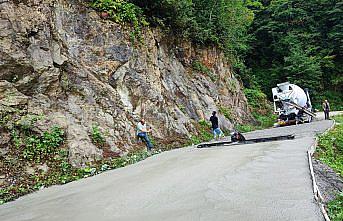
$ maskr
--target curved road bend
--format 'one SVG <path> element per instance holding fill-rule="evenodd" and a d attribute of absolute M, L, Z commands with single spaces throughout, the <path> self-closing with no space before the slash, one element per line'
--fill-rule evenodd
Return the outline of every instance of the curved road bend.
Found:
<path fill-rule="evenodd" d="M 0 221 L 7 221 L 137 221 L 177 221 L 181 220 L 190 221 L 217 221 L 221 220 L 244 221 L 259 220 L 264 221 L 287 220 L 312 221 L 323 220 L 320 210 L 314 201 L 306 151 L 314 141 L 315 134 L 320 133 L 332 125 L 332 121 L 319 121 L 309 124 L 264 130 L 248 133 L 246 137 L 272 136 L 292 133 L 296 134 L 296 140 L 278 141 L 274 142 L 199 149 L 190 147 L 162 153 L 130 166 L 114 170 L 89 178 L 74 182 L 61 186 L 55 186 L 23 197 L 15 201 L 0 206 Z"/>

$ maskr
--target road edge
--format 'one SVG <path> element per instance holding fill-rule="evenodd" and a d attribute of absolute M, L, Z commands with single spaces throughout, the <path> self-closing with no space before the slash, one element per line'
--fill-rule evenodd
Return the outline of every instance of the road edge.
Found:
<path fill-rule="evenodd" d="M 314 143 L 312 144 L 307 152 L 309 164 L 310 174 L 311 172 L 312 184 L 314 197 L 317 202 L 319 205 L 321 211 L 326 221 L 330 221 L 330 219 L 325 208 L 324 200 L 320 191 L 317 185 L 314 173 L 312 161 L 312 158 L 317 146 L 318 146 L 318 137 L 316 137 Z M 329 128 L 325 130 L 323 134 L 325 134 L 331 130 L 333 129 L 336 124 L 335 120 L 333 118 L 333 122 L 332 124 Z"/>

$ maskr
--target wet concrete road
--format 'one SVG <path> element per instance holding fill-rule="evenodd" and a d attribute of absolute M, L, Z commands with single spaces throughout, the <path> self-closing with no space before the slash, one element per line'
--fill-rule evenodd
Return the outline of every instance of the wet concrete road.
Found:
<path fill-rule="evenodd" d="M 13 202 L 0 206 L 0 221 L 7 221 L 89 221 L 155 221 L 202 220 L 206 221 L 233 220 L 259 220 L 263 221 L 288 220 L 310 221 L 323 220 L 320 210 L 314 200 L 311 183 L 306 152 L 314 140 L 315 134 L 322 132 L 331 125 L 333 121 L 319 121 L 308 124 L 258 131 L 247 134 L 247 137 L 256 137 L 282 135 L 292 133 L 296 134 L 296 139 L 276 142 L 219 147 L 199 149 L 190 147 L 171 151 L 156 155 L 134 165 L 104 173 L 97 176 L 60 186 L 55 186 L 21 198 Z"/>

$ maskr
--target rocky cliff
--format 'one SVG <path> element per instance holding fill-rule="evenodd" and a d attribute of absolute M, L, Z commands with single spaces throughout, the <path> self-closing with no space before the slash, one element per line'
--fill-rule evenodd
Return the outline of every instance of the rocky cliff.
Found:
<path fill-rule="evenodd" d="M 213 110 L 224 109 L 230 111 L 230 117 L 219 114 L 220 123 L 224 129 L 231 129 L 234 123 L 242 123 L 251 120 L 246 99 L 242 91 L 242 86 L 233 74 L 230 63 L 226 61 L 223 54 L 215 48 L 199 48 L 188 42 L 183 42 L 163 34 L 157 29 L 144 29 L 141 43 L 130 41 L 130 28 L 101 18 L 98 13 L 88 7 L 84 1 L 70 0 L 0 0 L 0 106 L 2 117 L 9 113 L 17 113 L 42 116 L 35 124 L 36 131 L 42 131 L 56 124 L 65 130 L 70 162 L 75 166 L 82 166 L 85 162 L 103 158 L 104 150 L 94 145 L 90 136 L 92 125 L 98 125 L 99 129 L 104 135 L 108 151 L 121 155 L 138 145 L 135 138 L 135 125 L 140 117 L 144 117 L 153 130 L 153 138 L 162 144 L 181 143 L 191 135 L 197 133 L 196 125 L 199 120 L 208 118 Z M 5 130 L 1 130 L 2 135 L 1 148 L 5 151 L 9 136 Z M 195 61 L 204 66 L 208 71 L 193 70 Z"/>

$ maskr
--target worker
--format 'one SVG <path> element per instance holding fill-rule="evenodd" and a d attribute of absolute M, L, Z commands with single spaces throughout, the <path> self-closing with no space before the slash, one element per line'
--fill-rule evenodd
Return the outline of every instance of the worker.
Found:
<path fill-rule="evenodd" d="M 328 101 L 329 100 L 325 100 L 322 105 L 323 111 L 324 111 L 325 119 L 325 120 L 329 120 L 330 105 Z"/>
<path fill-rule="evenodd" d="M 216 111 L 213 111 L 211 116 L 210 119 L 212 125 L 211 129 L 214 137 L 215 140 L 216 138 L 216 140 L 221 137 L 224 137 L 224 134 L 219 127 L 218 118 L 216 115 Z"/>
<path fill-rule="evenodd" d="M 231 133 L 231 141 L 234 142 L 245 142 L 246 140 L 244 136 L 239 132 L 237 131 L 235 131 Z"/>
<path fill-rule="evenodd" d="M 148 136 L 148 133 L 152 131 L 151 126 L 148 130 L 146 124 L 146 123 L 144 118 L 142 118 L 137 125 L 137 137 L 139 138 L 145 142 L 147 147 L 147 151 L 150 152 L 152 150 L 153 146 Z"/>
<path fill-rule="evenodd" d="M 296 124 L 303 123 L 304 123 L 303 114 L 304 116 L 304 110 L 302 109 L 300 109 L 297 114 L 296 117 Z"/>

